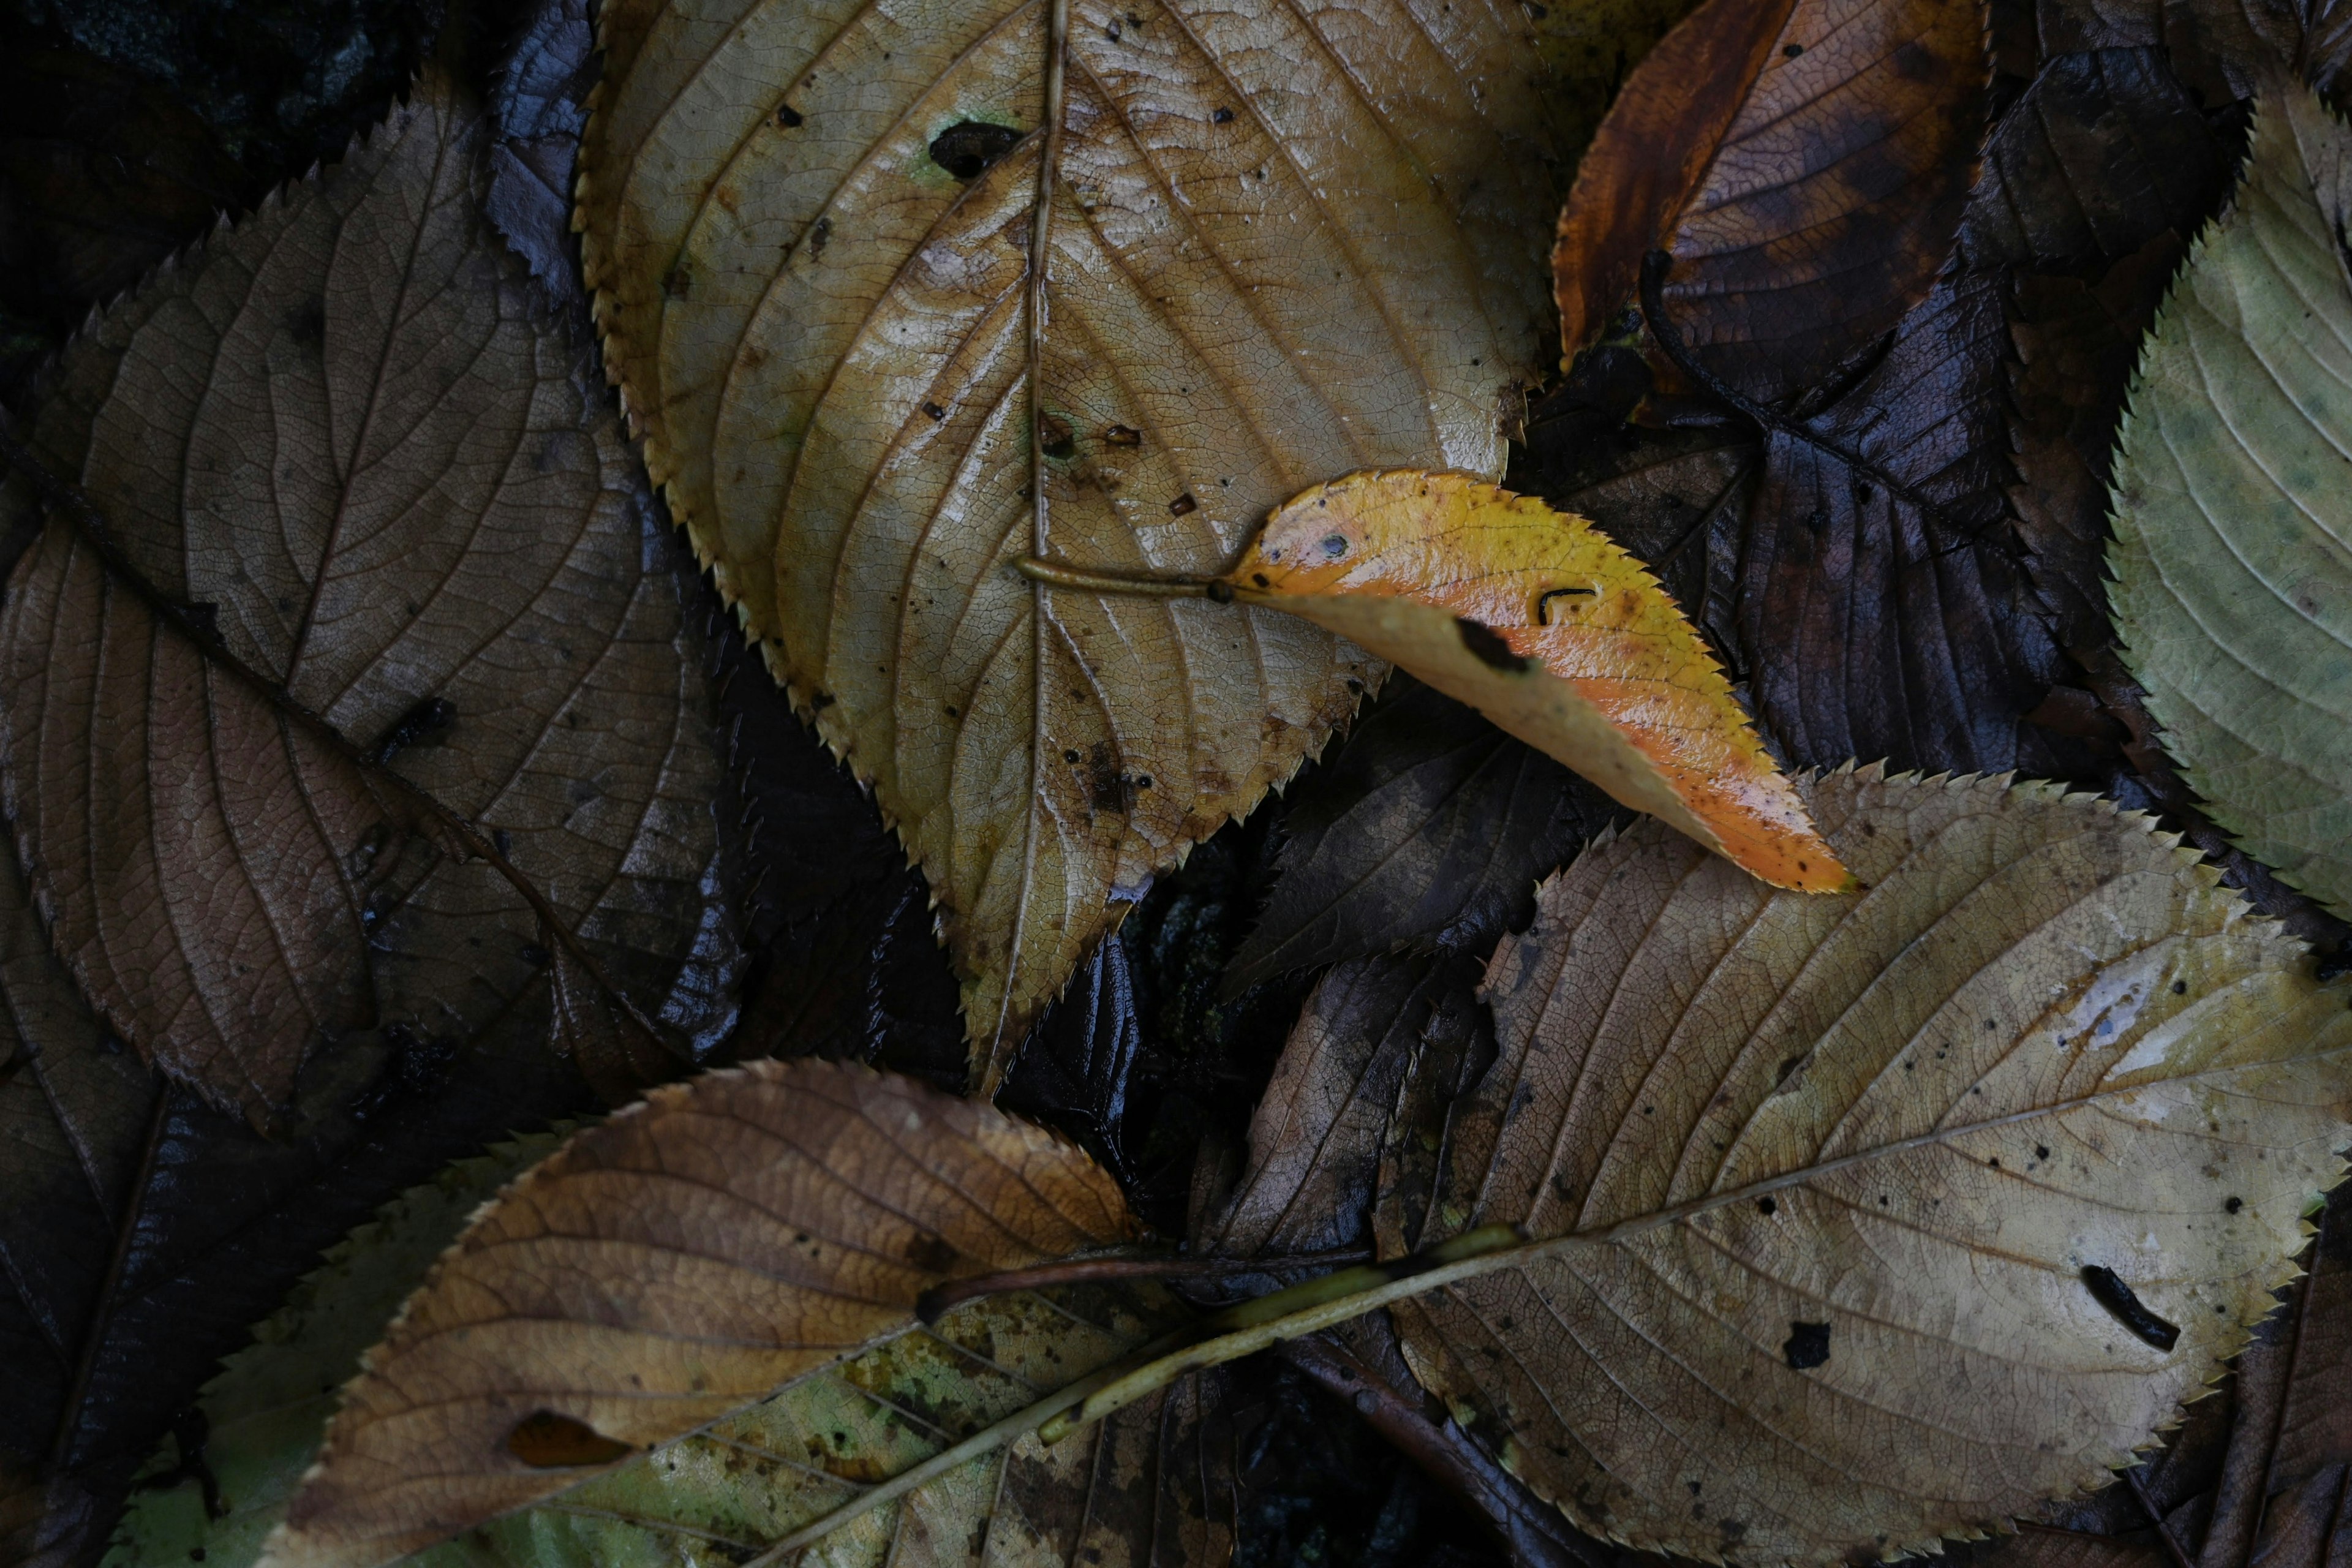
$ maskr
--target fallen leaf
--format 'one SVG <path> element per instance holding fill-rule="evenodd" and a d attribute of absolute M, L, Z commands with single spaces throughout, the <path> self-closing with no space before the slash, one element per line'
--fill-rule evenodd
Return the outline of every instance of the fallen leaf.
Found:
<path fill-rule="evenodd" d="M 166 1562 L 205 1563 L 213 1568 L 244 1568 L 255 1561 L 314 1456 L 335 1405 L 334 1391 L 359 1371 L 362 1352 L 376 1342 L 435 1258 L 456 1238 L 472 1214 L 504 1184 L 561 1144 L 565 1128 L 497 1144 L 396 1197 L 328 1254 L 204 1387 L 194 1403 L 201 1417 L 203 1486 L 187 1477 L 173 1486 L 156 1482 L 189 1458 L 176 1443 L 150 1464 L 130 1500 L 106 1562 L 125 1568 Z"/>
<path fill-rule="evenodd" d="M 1232 1189 L 1220 1196 L 1191 1228 L 1193 1249 L 1234 1258 L 1321 1251 L 1366 1242 L 1381 1135 L 1407 1068 L 1433 1013 L 1461 978 L 1453 963 L 1402 963 L 1366 957 L 1330 969 L 1310 994 L 1251 1121 L 1248 1163 Z"/>
<path fill-rule="evenodd" d="M 2148 340 L 2124 422 L 2115 469 L 2115 540 L 2108 552 L 2117 637 L 2170 752 L 2213 818 L 2245 849 L 2339 916 L 2352 916 L 2352 548 L 2342 519 L 2352 420 L 2338 394 L 2352 367 L 2341 349 L 2352 337 L 2352 282 L 2347 282 L 2336 238 L 2352 200 L 2352 134 L 2306 91 L 2289 89 L 2266 99 L 2257 112 L 2247 178 L 2228 216 L 2201 235 Z"/>
<path fill-rule="evenodd" d="M 2229 118 L 2208 117 L 2156 48 L 2109 48 L 2053 55 L 1996 125 L 1986 145 L 1982 175 L 1969 202 L 1958 241 L 1969 266 L 1982 269 L 2005 265 L 2084 274 L 2131 258 L 2168 230 L 2186 235 L 2212 215 L 2231 177 L 2242 144 Z"/>
<path fill-rule="evenodd" d="M 1703 365 L 1763 404 L 1779 404 L 1810 392 L 1843 361 L 1886 332 L 1921 297 L 1948 251 L 1975 167 L 1989 77 L 1983 6 L 1969 0 L 1708 0 L 1650 52 L 1630 77 L 1582 162 L 1560 219 L 1553 262 L 1565 353 L 1572 358 L 1634 301 L 1646 254 L 1663 248 L 1675 258 L 1663 293 Z"/>
<path fill-rule="evenodd" d="M 630 1531 L 693 1522 L 755 1552 L 1143 1340 L 1170 1317 L 1166 1300 L 1103 1287 L 1002 1295 L 955 1309 L 928 1330 L 914 1316 L 927 1288 L 1129 1238 L 1133 1227 L 1115 1184 L 1074 1147 L 987 1107 L 861 1068 L 806 1060 L 757 1063 L 665 1089 L 572 1140 L 476 1218 L 345 1392 L 322 1453 L 264 1557 L 270 1564 L 375 1563 L 485 1524 L 494 1551 L 521 1562 L 535 1533 L 553 1535 L 562 1557 L 607 1561 Z M 990 1531 L 1059 1527 L 1097 1463 L 1131 1478 L 1147 1422 L 1054 1449 L 1015 1448 L 1013 1475 L 988 1453 L 849 1524 L 848 1550 L 895 1549 L 894 1562 L 960 1561 L 1000 1483 L 1013 1508 Z M 638 1453 L 630 1463 L 538 1469 L 514 1456 L 509 1437 L 524 1421 L 566 1423 Z M 1107 1534 L 1136 1524 L 1132 1507 L 1100 1521 Z"/>
<path fill-rule="evenodd" d="M 1044 132 L 1047 6 L 1011 1 L 950 16 L 743 0 L 705 22 L 642 0 L 602 13 L 606 72 L 583 153 L 580 221 L 608 359 L 656 479 L 795 700 L 865 781 L 929 878 L 962 985 L 976 1089 L 992 1093 L 1028 1022 L 1119 914 L 1114 901 L 1292 773 L 1381 672 L 1335 637 L 1254 611 L 1122 599 L 1020 582 L 1006 568 L 1031 554 L 1108 571 L 1219 571 L 1266 509 L 1309 482 L 1366 464 L 1412 462 L 1500 473 L 1504 437 L 1546 332 L 1538 235 L 1558 196 L 1557 146 L 1517 13 L 1427 5 L 1254 14 L 1082 0 L 1070 10 L 1060 120 Z M 1033 281 L 1040 373 L 1027 374 Z"/>
<path fill-rule="evenodd" d="M 1821 416 L 1769 430 L 1756 499 L 1743 525 L 1727 525 L 1739 543 L 1732 618 L 1759 715 L 1798 764 L 1832 767 L 1853 758 L 1885 758 L 1900 767 L 2073 773 L 2024 721 L 2063 674 L 2053 632 L 2014 551 L 2006 508 L 2006 329 L 1998 275 L 1967 274 L 1944 279 L 1904 323 L 1873 372 Z"/>
<path fill-rule="evenodd" d="M 2052 1529 L 2026 1529 L 1976 1560 L 1988 1568 L 2165 1568 L 2168 1560 L 2155 1545 L 2116 1540 L 2111 1537 Z"/>
<path fill-rule="evenodd" d="M 2144 819 L 2051 785 L 1892 778 L 1864 769 L 1808 786 L 1816 819 L 1868 890 L 1829 899 L 1775 892 L 1651 823 L 1590 851 L 1542 889 L 1536 926 L 1499 948 L 1486 982 L 1501 1054 L 1450 1118 L 1422 1242 L 1507 1221 L 1527 1226 L 1537 1250 L 1391 1309 L 1414 1369 L 1538 1491 L 1614 1540 L 1746 1563 L 1871 1559 L 1994 1528 L 2038 1502 L 2100 1483 L 2197 1393 L 2292 1275 L 2308 1207 L 2341 1174 L 2352 1020 L 2339 989 L 2315 984 L 2307 954 Z"/>
<path fill-rule="evenodd" d="M 2017 283 L 2011 327 L 2018 359 L 2011 368 L 2013 409 L 2011 423 L 2017 479 L 2008 491 L 2037 593 L 2054 613 L 2058 638 L 2070 648 L 2098 646 L 2107 637 L 2103 566 L 2108 538 L 2108 483 L 2116 431 L 2141 344 L 2185 247 L 2178 236 L 2168 230 L 2090 283 L 2064 276 L 2028 276 Z"/>
<path fill-rule="evenodd" d="M 1289 792 L 1276 883 L 1223 984 L 1231 995 L 1281 973 L 1419 946 L 1482 947 L 1528 914 L 1535 882 L 1562 863 L 1611 818 L 1612 803 L 1543 753 L 1499 731 L 1453 699 L 1405 678 L 1392 679 L 1379 704 L 1360 719 L 1334 757 Z"/>
<path fill-rule="evenodd" d="M 362 149 L 186 258 L 97 321 L 62 361 L 29 445 L 94 499 L 112 547 L 192 618 L 162 619 L 61 513 L 17 566 L 0 626 L 0 773 L 18 846 L 61 955 L 114 1029 L 213 1101 L 266 1121 L 319 1042 L 374 1027 L 463 1039 L 518 1004 L 540 1006 L 554 956 L 634 1012 L 631 1037 L 689 1061 L 731 1025 L 734 948 L 709 806 L 719 763 L 683 596 L 620 432 L 582 379 L 583 346 L 547 311 L 478 220 L 480 122 L 436 75 Z M 618 1059 L 583 1064 L 620 1093 L 642 1079 Z M 471 862 L 454 859 L 452 821 L 472 824 Z"/>
<path fill-rule="evenodd" d="M 64 1562 L 88 1563 L 106 1541 L 134 1471 L 194 1402 L 198 1389 L 327 1246 L 367 1215 L 384 1193 L 426 1178 L 447 1160 L 506 1132 L 583 1109 L 578 1074 L 546 1051 L 542 1023 L 519 1017 L 478 1038 L 441 1047 L 410 1035 L 364 1040 L 320 1058 L 289 1115 L 300 1136 L 272 1143 L 162 1079 L 98 1026 L 50 951 L 11 855 L 0 855 L 0 1036 L 16 1053 L 0 1085 L 0 1466 L 32 1477 L 47 1503 L 40 1531 Z"/>
<path fill-rule="evenodd" d="M 596 79 L 593 33 L 585 0 L 535 0 L 497 76 L 488 101 L 498 132 L 489 152 L 489 176 L 481 204 L 484 215 L 544 287 L 568 303 L 582 300 L 581 285 L 570 221 L 577 153 L 586 119 L 585 101 Z"/>
<path fill-rule="evenodd" d="M 1830 891 L 1848 884 L 1845 871 L 1822 844 L 1699 637 L 1643 567 L 1585 521 L 1465 476 L 1393 471 L 1350 476 L 1307 490 L 1278 509 L 1223 584 L 1237 600 L 1278 607 L 1318 623 L 1403 668 L 1580 773 L 1621 804 L 1655 816 L 1773 884 Z"/>

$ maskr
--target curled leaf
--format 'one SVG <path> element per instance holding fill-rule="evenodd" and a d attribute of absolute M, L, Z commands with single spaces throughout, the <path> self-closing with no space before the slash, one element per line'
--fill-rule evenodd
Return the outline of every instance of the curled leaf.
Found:
<path fill-rule="evenodd" d="M 1465 475 L 1393 471 L 1354 475 L 1308 490 L 1280 508 L 1223 584 L 1237 600 L 1283 608 L 1347 636 L 1581 773 L 1623 805 L 1652 814 L 1773 884 L 1827 892 L 1851 884 L 1759 739 L 1705 643 L 1645 568 L 1588 523 Z"/>

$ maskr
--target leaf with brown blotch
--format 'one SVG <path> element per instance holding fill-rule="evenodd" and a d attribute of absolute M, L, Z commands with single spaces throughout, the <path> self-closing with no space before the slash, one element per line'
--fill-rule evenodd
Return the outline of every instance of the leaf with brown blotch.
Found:
<path fill-rule="evenodd" d="M 1398 677 L 1317 773 L 1290 790 L 1274 889 L 1229 968 L 1223 988 L 1228 997 L 1282 973 L 1410 948 L 1482 949 L 1529 912 L 1534 884 L 1569 858 L 1612 818 L 1614 804 L 1545 754 L 1496 729 L 1460 703 L 1408 678 Z"/>
<path fill-rule="evenodd" d="M 436 74 L 352 155 L 184 258 L 98 321 L 61 362 L 28 445 L 92 499 L 112 550 L 192 616 L 172 621 L 110 569 L 63 511 L 18 565 L 0 625 L 0 772 L 16 835 L 60 952 L 115 1029 L 216 1103 L 266 1118 L 318 1043 L 373 1026 L 458 1043 L 519 1005 L 541 1008 L 554 953 L 684 1059 L 726 1028 L 734 953 L 709 806 L 719 766 L 692 629 L 632 458 L 583 376 L 584 349 L 478 220 L 482 125 Z M 625 1093 L 625 1063 L 583 1063 Z"/>
<path fill-rule="evenodd" d="M 1632 74 L 1584 157 L 1560 219 L 1553 262 L 1565 353 L 1572 358 L 1635 300 L 1645 255 L 1661 248 L 1674 255 L 1664 298 L 1700 361 L 1717 377 L 1760 402 L 1776 405 L 1810 391 L 1843 362 L 1892 328 L 1923 294 L 1948 251 L 1974 171 L 1990 76 L 1984 6 L 1970 0 L 1709 0 L 1661 42 Z"/>
<path fill-rule="evenodd" d="M 1243 13 L 1184 1 L 1075 0 L 1057 124 L 1045 129 L 1050 5 L 1038 0 L 923 10 L 734 0 L 706 16 L 660 0 L 630 0 L 600 14 L 605 72 L 582 154 L 580 224 L 607 357 L 656 478 L 779 676 L 881 804 L 929 879 L 961 983 L 976 1089 L 992 1092 L 1026 1026 L 1121 911 L 1118 900 L 1291 774 L 1382 672 L 1336 636 L 1262 611 L 1123 598 L 1012 577 L 1010 563 L 1034 554 L 1109 573 L 1222 571 L 1265 510 L 1307 484 L 1366 465 L 1409 463 L 1500 473 L 1506 429 L 1545 355 L 1540 234 L 1559 198 L 1559 146 L 1518 9 L 1387 0 Z"/>
<path fill-rule="evenodd" d="M 1831 891 L 1849 884 L 1741 710 L 1712 654 L 1646 569 L 1586 522 L 1467 476 L 1395 471 L 1355 475 L 1308 489 L 1276 510 L 1222 585 L 1235 598 L 1302 616 L 1391 660 L 1584 775 L 1621 804 L 1655 816 L 1773 884 Z"/>
<path fill-rule="evenodd" d="M 722 1440 L 736 1422 L 770 1428 L 751 1447 L 792 1459 L 807 1453 L 847 1482 L 879 1481 L 986 1423 L 1135 1344 L 1158 1324 L 1122 1307 L 1097 1323 L 1028 1293 L 973 1304 L 933 1332 L 917 1325 L 915 1301 L 929 1286 L 1128 1239 L 1134 1229 L 1116 1184 L 1076 1148 L 985 1106 L 856 1067 L 806 1060 L 757 1063 L 667 1089 L 574 1139 L 475 1219 L 347 1389 L 317 1465 L 265 1555 L 270 1564 L 375 1563 L 600 1480 L 641 1502 L 661 1467 L 536 1468 L 514 1453 L 516 1429 L 532 1421 L 646 1451 L 709 1427 Z M 851 1500 L 861 1488 L 811 1477 L 779 1489 L 800 1515 L 772 1530 L 761 1547 Z M 850 1529 L 895 1531 L 982 1481 L 957 1471 L 891 1512 L 866 1514 Z M 664 1451 L 679 1464 L 718 1462 L 724 1444 Z M 978 1365 L 957 1334 L 995 1344 Z M 1070 1444 L 1058 1458 L 1076 1463 L 1088 1445 Z"/>
<path fill-rule="evenodd" d="M 1868 890 L 1828 899 L 1772 891 L 1652 823 L 1588 852 L 1542 890 L 1536 926 L 1500 947 L 1486 981 L 1501 1054 L 1451 1116 L 1422 1241 L 1515 1221 L 1538 1239 L 1528 1254 L 1392 1308 L 1413 1366 L 1537 1488 L 1589 1527 L 1633 1543 L 1752 1564 L 1869 1560 L 1994 1528 L 2038 1502 L 2100 1483 L 2199 1392 L 2293 1274 L 2308 1209 L 2342 1172 L 2352 1026 L 2340 988 L 2316 984 L 2308 954 L 2144 818 L 2049 785 L 1878 775 L 1838 773 L 1806 787 L 1815 819 Z"/>

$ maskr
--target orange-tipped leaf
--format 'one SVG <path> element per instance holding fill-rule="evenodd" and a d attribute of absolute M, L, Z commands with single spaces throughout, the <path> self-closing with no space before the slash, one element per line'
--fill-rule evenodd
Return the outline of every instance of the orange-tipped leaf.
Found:
<path fill-rule="evenodd" d="M 1342 635 L 1475 709 L 1497 725 L 1583 774 L 1627 806 L 1655 816 L 1776 887 L 1837 892 L 1853 885 L 1767 752 L 1704 641 L 1646 567 L 1584 520 L 1465 475 L 1397 470 L 1355 474 L 1310 489 L 1276 510 L 1226 583 L 1238 599 L 1286 610 Z"/>

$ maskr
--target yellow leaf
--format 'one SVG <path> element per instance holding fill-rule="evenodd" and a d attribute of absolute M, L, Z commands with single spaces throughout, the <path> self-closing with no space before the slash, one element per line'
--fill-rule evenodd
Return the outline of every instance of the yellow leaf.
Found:
<path fill-rule="evenodd" d="M 1703 640 L 1646 568 L 1587 521 L 1466 475 L 1398 470 L 1356 474 L 1310 489 L 1276 510 L 1225 584 L 1237 600 L 1284 609 L 1344 636 L 1475 709 L 1503 729 L 1577 770 L 1624 805 L 1656 816 L 1773 885 L 1827 893 L 1853 885 L 1768 753 Z"/>

